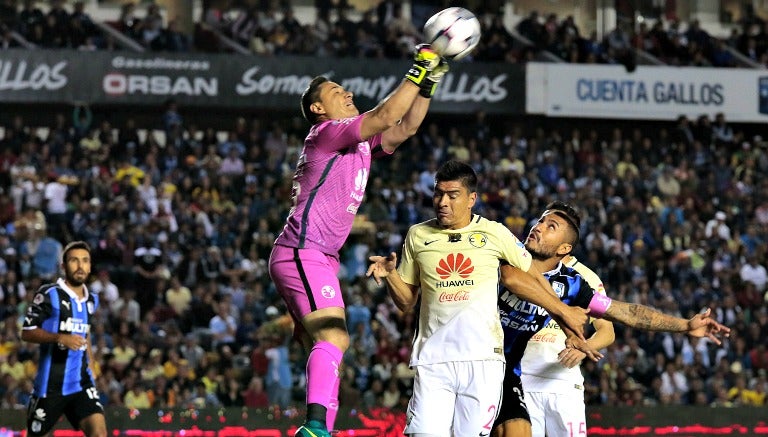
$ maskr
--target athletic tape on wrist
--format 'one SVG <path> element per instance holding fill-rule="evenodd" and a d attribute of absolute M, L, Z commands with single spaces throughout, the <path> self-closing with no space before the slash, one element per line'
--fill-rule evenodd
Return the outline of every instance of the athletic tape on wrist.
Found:
<path fill-rule="evenodd" d="M 420 90 L 419 94 L 423 97 L 427 98 L 431 98 L 434 94 L 438 84 L 427 78 L 426 77 L 420 85 Z"/>
<path fill-rule="evenodd" d="M 589 315 L 593 317 L 600 318 L 606 313 L 612 302 L 610 298 L 602 294 L 595 293 L 593 297 L 588 306 L 589 311 Z"/>

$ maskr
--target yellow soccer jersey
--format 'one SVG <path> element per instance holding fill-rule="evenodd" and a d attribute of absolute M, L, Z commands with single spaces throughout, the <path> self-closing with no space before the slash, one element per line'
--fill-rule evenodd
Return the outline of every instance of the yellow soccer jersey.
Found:
<path fill-rule="evenodd" d="M 485 360 L 503 360 L 503 337 L 497 305 L 500 259 L 527 272 L 531 265 L 531 256 L 520 241 L 504 225 L 473 214 L 471 223 L 462 229 L 454 230 L 441 229 L 434 219 L 411 227 L 405 239 L 401 262 L 397 270 L 405 283 L 419 286 L 421 291 L 421 302 L 418 326 L 415 336 L 410 366 L 454 361 Z"/>
<path fill-rule="evenodd" d="M 557 393 L 563 393 L 572 390 L 575 386 L 580 389 L 583 385 L 584 379 L 579 365 L 568 369 L 558 362 L 558 355 L 565 347 L 566 335 L 555 321 L 550 320 L 547 325 L 534 335 L 528 342 L 521 364 L 522 373 L 521 378 L 526 392 L 543 391 Z M 571 256 L 564 265 L 573 269 L 581 275 L 590 287 L 598 293 L 605 295 L 605 289 L 602 281 L 596 273 L 578 261 L 575 257 Z M 562 384 L 565 380 L 569 384 Z"/>

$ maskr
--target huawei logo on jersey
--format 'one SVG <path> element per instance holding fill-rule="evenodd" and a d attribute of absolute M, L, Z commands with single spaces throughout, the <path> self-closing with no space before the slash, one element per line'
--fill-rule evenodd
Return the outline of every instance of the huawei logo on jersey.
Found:
<path fill-rule="evenodd" d="M 439 275 L 441 279 L 447 279 L 455 272 L 462 278 L 468 278 L 474 269 L 470 258 L 464 256 L 464 255 L 460 253 L 458 254 L 450 254 L 445 258 L 440 260 L 436 269 L 437 274 Z"/>

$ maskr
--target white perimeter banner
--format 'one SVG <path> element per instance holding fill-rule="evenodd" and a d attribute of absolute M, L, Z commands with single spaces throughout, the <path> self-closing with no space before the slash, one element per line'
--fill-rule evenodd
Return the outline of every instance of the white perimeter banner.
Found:
<path fill-rule="evenodd" d="M 530 63 L 526 67 L 526 109 L 528 113 L 559 117 L 672 120 L 683 114 L 692 119 L 704 114 L 712 117 L 721 111 L 729 122 L 768 122 L 768 70 L 727 69 L 715 68 L 639 66 L 634 72 L 628 73 L 623 66 L 570 64 Z"/>

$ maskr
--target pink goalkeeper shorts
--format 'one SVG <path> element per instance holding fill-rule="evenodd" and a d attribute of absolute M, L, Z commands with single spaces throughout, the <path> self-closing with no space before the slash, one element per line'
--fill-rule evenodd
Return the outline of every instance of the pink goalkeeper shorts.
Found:
<path fill-rule="evenodd" d="M 269 261 L 269 272 L 278 292 L 283 298 L 294 319 L 298 322 L 306 315 L 317 310 L 330 307 L 345 307 L 339 281 L 337 275 L 339 268 L 339 262 L 337 258 L 313 249 L 299 249 L 278 245 L 274 245 Z"/>

